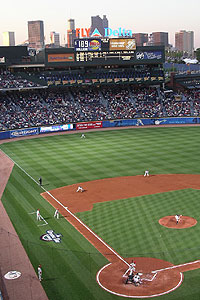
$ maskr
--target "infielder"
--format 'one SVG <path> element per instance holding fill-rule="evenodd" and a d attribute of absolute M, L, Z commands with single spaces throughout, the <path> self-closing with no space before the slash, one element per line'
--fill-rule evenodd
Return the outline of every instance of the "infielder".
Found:
<path fill-rule="evenodd" d="M 79 185 L 76 191 L 76 192 L 80 192 L 78 191 L 82 192 L 85 190 L 80 186 Z"/>
<path fill-rule="evenodd" d="M 42 269 L 40 264 L 38 267 L 38 278 L 40 282 L 42 279 Z"/>
<path fill-rule="evenodd" d="M 58 209 L 56 209 L 54 214 L 54 218 L 60 219 L 59 218 L 59 213 Z"/>
<path fill-rule="evenodd" d="M 176 223 L 177 224 L 178 224 L 182 215 L 175 215 Z"/>
<path fill-rule="evenodd" d="M 40 210 L 38 208 L 36 212 L 37 221 L 41 221 L 41 219 Z"/>
<path fill-rule="evenodd" d="M 144 177 L 149 176 L 149 171 L 147 169 L 144 174 Z"/>
<path fill-rule="evenodd" d="M 135 273 L 136 267 L 136 262 L 134 261 L 135 262 L 132 261 L 130 265 L 129 266 L 129 267 L 125 273 L 124 272 L 123 278 L 129 271 L 129 275 L 130 277 L 133 273 L 134 271 Z"/>

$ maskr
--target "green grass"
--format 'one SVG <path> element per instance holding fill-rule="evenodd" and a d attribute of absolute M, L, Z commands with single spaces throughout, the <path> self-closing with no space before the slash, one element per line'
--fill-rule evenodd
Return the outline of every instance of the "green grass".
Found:
<path fill-rule="evenodd" d="M 3 144 L 0 148 L 37 181 L 41 175 L 45 186 L 48 190 L 75 183 L 104 178 L 142 174 L 145 169 L 149 169 L 151 174 L 162 174 L 175 173 L 200 174 L 199 142 L 200 138 L 200 128 L 196 127 L 180 128 L 148 128 L 90 132 L 86 133 L 86 139 L 80 139 L 80 134 L 56 136 L 25 140 Z M 108 261 L 63 218 L 57 222 L 53 217 L 54 209 L 40 196 L 41 188 L 19 168 L 15 166 L 3 196 L 2 201 L 18 233 L 35 269 L 40 262 L 43 266 L 45 279 L 42 283 L 50 300 L 73 299 L 119 299 L 121 298 L 107 293 L 98 286 L 95 279 L 96 273 Z M 165 228 L 158 224 L 158 219 L 163 216 L 177 213 L 193 216 L 199 220 L 200 202 L 200 191 L 188 189 L 184 190 L 95 204 L 93 211 L 79 214 L 80 218 L 85 222 L 109 244 L 124 257 L 145 255 L 165 259 L 177 264 L 198 259 L 200 255 L 199 224 L 192 228 L 177 231 Z M 199 299 L 200 289 L 198 282 L 200 270 L 186 272 L 183 285 L 174 292 L 161 297 L 164 299 L 188 299 L 189 295 L 193 295 L 191 299 Z M 50 244 L 42 242 L 39 238 L 48 229 L 52 229 L 63 235 L 61 244 Z M 39 207 L 42 214 L 48 221 L 48 226 L 38 227 L 35 216 L 27 214 L 35 210 Z"/>

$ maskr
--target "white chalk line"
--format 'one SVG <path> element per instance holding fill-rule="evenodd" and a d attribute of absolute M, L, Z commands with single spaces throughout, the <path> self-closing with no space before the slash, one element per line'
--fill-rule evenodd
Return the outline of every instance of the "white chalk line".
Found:
<path fill-rule="evenodd" d="M 164 295 L 169 293 L 173 291 L 178 288 L 181 284 L 183 280 L 183 275 L 180 271 L 180 279 L 177 285 L 171 289 L 161 293 L 151 295 L 141 296 L 128 295 L 115 292 L 105 287 L 100 281 L 99 277 L 101 272 L 107 267 L 111 265 L 111 263 L 109 263 L 101 268 L 98 272 L 96 276 L 97 283 L 105 290 L 110 293 L 119 296 L 129 298 L 141 298 L 139 299 L 147 298 L 151 298 Z"/>
<path fill-rule="evenodd" d="M 195 261 L 191 262 L 178 265 L 176 265 L 169 267 L 157 270 L 152 271 L 152 273 L 157 273 L 158 272 L 167 270 L 181 267 L 186 266 L 192 264 L 199 263 L 200 261 L 200 260 Z"/>
<path fill-rule="evenodd" d="M 44 222 L 44 224 L 40 224 L 36 226 L 43 226 L 48 225 L 48 222 L 44 219 L 42 215 L 40 215 L 40 217 Z M 38 212 L 34 211 L 35 212 L 31 212 L 27 214 L 32 214 L 30 215 L 35 214 Z"/>
<path fill-rule="evenodd" d="M 130 266 L 128 262 L 127 262 L 115 251 L 107 244 L 95 233 L 84 223 L 76 216 L 65 206 L 58 200 L 48 191 L 42 186 L 29 174 L 17 163 L 12 159 L 5 153 L 5 156 L 6 154 L 8 158 L 12 160 L 14 164 L 15 164 L 30 178 L 38 185 L 51 197 L 61 206 L 73 217 L 84 227 L 94 236 L 106 247 L 116 256 L 123 262 L 127 265 Z"/>
<path fill-rule="evenodd" d="M 48 225 L 48 222 L 44 219 L 42 215 L 40 215 L 40 217 L 44 222 L 44 224 L 40 224 L 36 226 L 43 226 Z"/>
<path fill-rule="evenodd" d="M 127 262 L 116 252 L 108 245 L 96 234 L 85 224 L 77 217 L 66 207 L 49 192 L 42 186 L 39 186 L 51 197 L 60 205 L 84 227 L 92 234 L 103 244 L 115 255 L 122 261 L 127 265 L 129 266 L 131 265 Z M 129 296 L 121 294 L 116 293 L 107 289 L 100 284 L 100 281 L 98 282 L 101 287 L 111 293 L 119 296 L 131 298 L 149 298 L 163 295 L 169 293 L 179 287 L 182 282 L 183 278 L 183 275 L 180 271 L 181 276 L 181 280 L 179 282 L 176 287 L 172 288 L 172 289 L 162 293 L 148 296 Z M 17 163 L 12 159 L 5 153 L 9 159 L 11 159 L 13 162 L 15 164 L 30 178 L 38 185 L 40 184 L 29 174 Z M 97 274 L 97 275 L 100 274 L 100 271 L 107 266 L 106 264 Z M 153 273 L 157 272 L 156 270 L 154 271 L 151 272 Z M 161 269 L 157 271 L 162 271 L 162 269 Z"/>

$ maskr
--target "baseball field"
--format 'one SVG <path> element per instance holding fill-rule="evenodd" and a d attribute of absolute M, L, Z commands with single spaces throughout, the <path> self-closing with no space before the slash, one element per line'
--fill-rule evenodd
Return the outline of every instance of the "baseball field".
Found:
<path fill-rule="evenodd" d="M 158 296 L 165 300 L 199 299 L 200 291 L 200 244 L 199 240 L 200 228 L 200 127 L 165 127 L 161 128 L 142 128 L 87 132 L 85 140 L 80 138 L 80 133 L 42 137 L 11 142 L 0 145 L 0 149 L 13 160 L 15 164 L 2 198 L 3 204 L 36 271 L 39 263 L 43 268 L 43 278 L 42 283 L 49 300 L 74 299 L 123 299 L 127 297 L 139 298 Z M 146 276 L 141 286 L 125 285 L 122 276 L 133 258 L 136 262 L 136 269 Z M 161 224 L 160 220 L 166 217 L 172 218 L 177 214 L 188 217 L 197 221 L 194 225 L 183 228 L 175 225 L 170 228 Z M 59 236 L 59 242 L 42 239 L 48 230 Z M 58 220 L 53 217 L 55 208 L 59 208 L 61 214 Z M 35 212 L 39 208 L 43 220 L 38 223 Z M 82 193 L 75 193 L 79 184 L 86 190 Z M 143 176 L 145 169 L 151 173 L 149 179 Z M 39 176 L 43 178 L 43 187 L 38 186 Z M 88 235 L 88 231 L 97 239 L 98 243 Z"/>

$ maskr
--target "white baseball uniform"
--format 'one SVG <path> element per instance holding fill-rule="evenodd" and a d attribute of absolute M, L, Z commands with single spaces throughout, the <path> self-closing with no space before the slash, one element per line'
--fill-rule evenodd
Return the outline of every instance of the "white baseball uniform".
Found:
<path fill-rule="evenodd" d="M 54 214 L 54 218 L 60 219 L 59 218 L 59 213 L 58 209 L 56 209 Z"/>
<path fill-rule="evenodd" d="M 129 266 L 129 267 L 126 272 L 125 272 L 123 276 L 125 276 L 129 271 L 129 276 L 133 274 L 134 271 L 135 273 L 136 266 L 135 262 L 132 262 Z"/>
<path fill-rule="evenodd" d="M 38 276 L 40 282 L 42 279 L 42 269 L 40 264 L 38 267 Z"/>
<path fill-rule="evenodd" d="M 38 209 L 36 213 L 37 219 L 37 221 L 40 221 L 41 219 L 40 210 Z"/>
<path fill-rule="evenodd" d="M 79 185 L 76 192 L 80 192 L 78 191 L 82 192 L 85 190 L 80 186 Z"/>
<path fill-rule="evenodd" d="M 149 171 L 147 169 L 144 174 L 144 176 L 149 176 Z"/>

